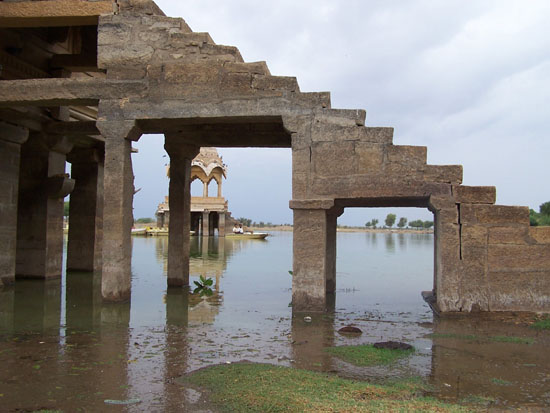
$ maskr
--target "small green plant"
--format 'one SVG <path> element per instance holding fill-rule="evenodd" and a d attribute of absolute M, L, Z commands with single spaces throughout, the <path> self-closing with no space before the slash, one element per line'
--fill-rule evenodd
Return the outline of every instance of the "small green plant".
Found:
<path fill-rule="evenodd" d="M 550 317 L 545 318 L 541 319 L 540 319 L 531 325 L 531 328 L 533 328 L 537 330 L 550 330 Z"/>
<path fill-rule="evenodd" d="M 213 280 L 210 278 L 206 278 L 201 275 L 200 276 L 199 281 L 193 281 L 196 286 L 196 287 L 193 292 L 193 294 L 200 294 L 198 295 L 202 297 L 205 296 L 211 296 L 213 295 L 213 291 L 211 287 L 213 284 Z"/>
<path fill-rule="evenodd" d="M 288 272 L 292 277 L 293 275 L 293 271 L 289 270 Z"/>
<path fill-rule="evenodd" d="M 359 366 L 385 365 L 390 364 L 396 360 L 410 355 L 414 353 L 414 349 L 410 350 L 401 350 L 383 349 L 376 348 L 372 345 L 358 345 L 356 346 L 341 346 L 325 348 L 325 351 L 352 364 Z"/>

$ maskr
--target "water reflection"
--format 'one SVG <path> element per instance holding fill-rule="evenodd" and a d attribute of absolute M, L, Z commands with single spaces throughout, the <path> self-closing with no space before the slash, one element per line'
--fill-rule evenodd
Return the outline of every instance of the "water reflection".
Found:
<path fill-rule="evenodd" d="M 433 278 L 433 236 L 429 234 L 341 233 L 338 238 L 336 313 L 327 315 L 312 315 L 312 322 L 292 315 L 291 299 L 292 233 L 277 233 L 266 242 L 192 237 L 190 273 L 192 282 L 201 275 L 214 279 L 214 296 L 206 298 L 190 295 L 187 289 L 166 289 L 166 271 L 167 237 L 135 238 L 133 242 L 132 281 L 132 303 L 105 304 L 100 300 L 100 274 L 70 272 L 61 282 L 17 282 L 15 288 L 0 290 L 0 388 L 2 409 L 29 411 L 46 408 L 74 411 L 85 406 L 89 411 L 105 411 L 107 399 L 121 400 L 138 399 L 136 404 L 125 407 L 125 411 L 197 411 L 196 395 L 177 382 L 177 378 L 190 371 L 214 364 L 247 360 L 332 372 L 357 379 L 382 380 L 392 377 L 424 376 L 433 383 L 435 396 L 457 401 L 471 395 L 492 397 L 498 406 L 525 404 L 544 406 L 550 402 L 547 386 L 550 363 L 545 356 L 550 340 L 549 333 L 538 333 L 521 324 L 484 319 L 445 319 L 433 321 L 432 313 L 420 297 L 420 291 L 430 289 Z M 329 355 L 324 349 L 329 346 L 363 344 L 385 340 L 407 341 L 416 347 L 414 355 L 390 366 L 358 368 Z M 335 331 L 349 323 L 359 327 L 364 333 L 357 337 L 342 336 Z M 534 340 L 532 344 L 488 340 L 497 336 L 528 337 Z"/>

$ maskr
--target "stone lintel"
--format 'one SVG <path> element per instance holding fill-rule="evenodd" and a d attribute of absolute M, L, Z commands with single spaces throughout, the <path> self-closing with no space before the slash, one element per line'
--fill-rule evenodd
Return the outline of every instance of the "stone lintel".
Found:
<path fill-rule="evenodd" d="M 44 130 L 47 134 L 58 135 L 65 135 L 74 136 L 81 135 L 85 136 L 90 135 L 99 135 L 100 133 L 96 126 L 96 121 L 68 121 L 66 122 L 51 122 L 45 126 Z"/>
<path fill-rule="evenodd" d="M 23 144 L 28 138 L 29 133 L 28 129 L 17 126 L 4 122 L 0 122 L 0 139 L 9 142 L 19 144 Z"/>
<path fill-rule="evenodd" d="M 289 201 L 289 205 L 290 209 L 297 210 L 328 210 L 334 207 L 335 204 L 333 199 L 311 199 L 307 200 L 293 200 Z"/>
<path fill-rule="evenodd" d="M 23 106 L 45 106 L 49 107 L 62 106 L 97 106 L 100 99 L 128 99 L 134 97 L 143 97 L 147 90 L 147 86 L 144 82 L 136 81 L 109 80 L 97 78 L 83 79 L 52 78 L 46 79 L 6 80 L 0 82 L 0 107 Z"/>
<path fill-rule="evenodd" d="M 452 190 L 454 196 L 457 203 L 484 204 L 494 204 L 496 201 L 496 188 L 493 186 L 473 186 L 453 185 Z"/>
<path fill-rule="evenodd" d="M 98 17 L 103 14 L 113 14 L 113 2 L 110 0 L 86 1 L 62 0 L 56 0 L 54 1 L 31 1 L 9 2 L 0 2 L 0 27 L 42 27 L 98 25 Z"/>
<path fill-rule="evenodd" d="M 81 163 L 102 163 L 104 156 L 104 151 L 96 148 L 76 148 L 67 155 L 67 161 L 72 164 Z"/>

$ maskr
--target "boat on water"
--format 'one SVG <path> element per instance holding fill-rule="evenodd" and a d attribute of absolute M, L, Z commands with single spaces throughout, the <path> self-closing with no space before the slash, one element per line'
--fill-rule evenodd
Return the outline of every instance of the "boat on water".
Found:
<path fill-rule="evenodd" d="M 147 229 L 145 228 L 132 228 L 131 233 L 133 235 L 143 235 L 143 236 L 147 235 Z"/>
<path fill-rule="evenodd" d="M 226 234 L 225 236 L 226 238 L 237 239 L 265 239 L 268 235 L 269 237 L 269 233 L 253 232 L 255 233 L 234 233 Z"/>

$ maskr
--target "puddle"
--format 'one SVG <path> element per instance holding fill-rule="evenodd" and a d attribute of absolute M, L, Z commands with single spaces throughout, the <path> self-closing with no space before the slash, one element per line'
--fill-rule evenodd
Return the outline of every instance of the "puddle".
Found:
<path fill-rule="evenodd" d="M 420 291 L 431 289 L 433 276 L 433 237 L 427 234 L 339 233 L 338 245 L 336 313 L 327 315 L 310 314 L 311 321 L 304 321 L 304 315 L 293 317 L 291 306 L 291 270 L 292 233 L 278 232 L 266 241 L 244 240 L 192 239 L 191 279 L 196 280 L 201 275 L 214 279 L 213 296 L 205 298 L 191 296 L 184 290 L 166 291 L 167 238 L 133 238 L 132 301 L 126 304 L 101 304 L 99 278 L 93 274 L 70 272 L 62 280 L 43 282 L 17 282 L 14 288 L 0 291 L 0 403 L 5 411 L 49 409 L 68 411 L 102 411 L 111 408 L 105 401 L 134 401 L 123 406 L 126 411 L 201 411 L 201 393 L 178 384 L 177 378 L 191 371 L 211 365 L 246 360 L 330 372 L 346 377 L 375 381 L 406 377 L 424 377 L 433 387 L 433 396 L 452 401 L 488 399 L 496 408 L 546 406 L 550 404 L 550 360 L 547 356 L 550 333 L 529 328 L 526 319 L 509 316 L 434 319 L 429 308 L 421 299 Z M 363 344 L 389 340 L 411 343 L 416 349 L 413 355 L 385 367 L 355 367 L 328 354 L 324 349 L 329 346 Z M 362 335 L 341 335 L 336 331 L 347 324 L 362 329 Z"/>

